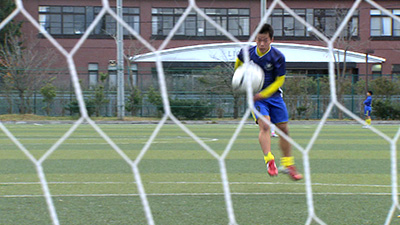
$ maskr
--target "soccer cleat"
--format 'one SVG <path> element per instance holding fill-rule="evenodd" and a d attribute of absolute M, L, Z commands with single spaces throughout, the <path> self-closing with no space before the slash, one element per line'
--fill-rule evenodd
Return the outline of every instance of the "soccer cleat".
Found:
<path fill-rule="evenodd" d="M 302 179 L 303 177 L 299 172 L 298 174 L 296 167 L 294 165 L 290 165 L 292 166 L 280 168 L 281 172 L 285 174 L 288 174 L 292 180 L 297 181 Z"/>
<path fill-rule="evenodd" d="M 271 159 L 273 160 L 271 160 L 266 163 L 267 167 L 268 174 L 271 176 L 277 176 L 278 174 L 278 170 L 275 163 L 275 160 Z"/>
<path fill-rule="evenodd" d="M 278 137 L 280 136 L 275 133 L 271 133 L 271 137 Z"/>
<path fill-rule="evenodd" d="M 361 128 L 370 128 L 370 126 L 368 125 L 366 125 Z"/>

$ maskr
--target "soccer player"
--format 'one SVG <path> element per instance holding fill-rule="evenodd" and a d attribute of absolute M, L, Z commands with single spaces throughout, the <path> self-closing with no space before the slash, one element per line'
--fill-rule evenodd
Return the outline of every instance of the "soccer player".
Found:
<path fill-rule="evenodd" d="M 279 88 L 284 84 L 286 69 L 285 56 L 278 50 L 271 46 L 274 32 L 272 26 L 268 24 L 264 24 L 256 37 L 256 46 L 249 47 L 249 59 L 255 63 L 263 69 L 265 76 L 264 83 L 261 91 L 254 95 L 254 106 L 267 120 L 274 124 L 287 135 L 289 135 L 288 119 L 288 114 L 286 106 L 281 94 L 282 90 Z M 270 126 L 265 122 L 259 118 L 253 113 L 257 124 L 259 125 L 259 142 L 264 155 L 264 160 L 267 167 L 267 171 L 270 176 L 278 176 L 278 171 L 276 165 L 274 156 L 271 152 L 271 145 Z M 281 159 L 282 172 L 288 174 L 294 180 L 298 180 L 302 179 L 302 175 L 298 173 L 294 164 L 294 158 L 291 153 L 291 144 L 285 139 L 280 137 L 279 143 L 283 156 Z M 238 53 L 235 65 L 235 69 L 245 62 L 243 49 Z"/>
<path fill-rule="evenodd" d="M 372 101 L 372 97 L 373 93 L 372 91 L 368 91 L 367 93 L 367 97 L 365 101 L 363 102 L 364 106 L 364 112 L 366 124 L 363 128 L 369 128 L 371 124 L 371 115 L 372 107 L 371 109 Z"/>

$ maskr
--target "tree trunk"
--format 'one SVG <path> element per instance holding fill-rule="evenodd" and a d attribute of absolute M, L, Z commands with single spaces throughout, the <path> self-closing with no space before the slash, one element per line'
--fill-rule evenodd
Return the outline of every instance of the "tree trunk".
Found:
<path fill-rule="evenodd" d="M 9 107 L 8 110 L 8 114 L 12 114 L 13 110 L 13 99 L 12 94 L 7 92 L 6 97 Z"/>
<path fill-rule="evenodd" d="M 337 92 L 337 99 L 340 104 L 344 106 L 343 101 L 343 95 L 342 91 L 343 92 L 341 87 L 338 87 Z M 338 119 L 342 120 L 343 118 L 343 112 L 342 110 L 338 110 Z"/>
<path fill-rule="evenodd" d="M 19 111 L 20 114 L 25 114 L 25 102 L 24 91 L 19 91 L 19 96 L 20 100 Z"/>
<path fill-rule="evenodd" d="M 234 103 L 233 107 L 234 109 L 233 114 L 233 118 L 236 119 L 239 117 L 239 107 L 240 109 L 239 102 L 239 97 L 238 95 L 234 95 L 234 99 L 233 103 Z"/>

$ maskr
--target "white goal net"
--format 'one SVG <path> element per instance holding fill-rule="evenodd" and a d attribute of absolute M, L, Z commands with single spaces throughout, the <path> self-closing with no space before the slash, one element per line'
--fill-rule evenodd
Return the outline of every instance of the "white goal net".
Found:
<path fill-rule="evenodd" d="M 102 0 L 102 8 L 92 23 L 72 49 L 68 50 L 64 47 L 38 23 L 37 19 L 33 17 L 24 7 L 25 0 L 15 0 L 16 10 L 0 23 L 0 30 L 18 15 L 23 15 L 47 40 L 64 56 L 69 68 L 69 72 L 73 82 L 73 86 L 79 105 L 81 116 L 67 132 L 39 158 L 35 158 L 31 153 L 13 134 L 4 124 L 0 122 L 0 128 L 18 147 L 35 166 L 53 224 L 60 224 L 56 209 L 43 167 L 43 163 L 58 149 L 60 145 L 72 135 L 80 125 L 88 122 L 98 133 L 119 155 L 131 168 L 138 190 L 145 215 L 148 224 L 155 224 L 150 204 L 142 180 L 138 165 L 150 148 L 154 140 L 167 120 L 171 120 L 218 161 L 226 206 L 227 216 L 230 224 L 237 224 L 231 194 L 226 165 L 226 159 L 231 150 L 251 111 L 255 110 L 253 104 L 250 87 L 248 88 L 247 103 L 248 107 L 225 149 L 222 154 L 219 154 L 173 115 L 171 111 L 160 52 L 165 49 L 189 14 L 194 11 L 233 42 L 240 46 L 246 48 L 251 41 L 255 39 L 257 32 L 270 16 L 273 10 L 277 7 L 281 8 L 306 27 L 308 31 L 313 33 L 325 43 L 331 56 L 329 63 L 330 103 L 307 145 L 303 147 L 294 140 L 278 130 L 278 134 L 282 136 L 290 142 L 295 149 L 302 153 L 308 214 L 305 224 L 317 223 L 325 224 L 324 219 L 318 216 L 314 209 L 313 192 L 312 187 L 309 154 L 334 106 L 361 124 L 365 123 L 361 118 L 354 114 L 338 101 L 335 88 L 334 47 L 335 42 L 355 11 L 363 0 L 355 0 L 347 15 L 332 37 L 327 37 L 298 15 L 281 0 L 272 1 L 260 23 L 247 42 L 240 41 L 203 12 L 197 5 L 195 0 L 188 0 L 188 6 L 171 31 L 159 47 L 157 48 L 147 41 L 113 11 L 108 0 Z M 89 34 L 93 31 L 100 20 L 106 14 L 110 15 L 151 52 L 155 54 L 157 60 L 156 65 L 160 90 L 165 111 L 163 116 L 136 158 L 132 159 L 90 118 L 86 109 L 81 87 L 79 81 L 74 56 L 88 38 Z M 369 128 L 378 136 L 387 141 L 390 145 L 391 158 L 392 204 L 388 211 L 385 224 L 390 224 L 395 213 L 399 209 L 397 171 L 397 144 L 400 134 L 400 128 L 394 137 L 390 137 L 376 128 Z M 400 23 L 400 18 L 394 15 L 388 10 L 371 0 L 364 1 Z M 246 57 L 248 62 L 248 54 Z"/>

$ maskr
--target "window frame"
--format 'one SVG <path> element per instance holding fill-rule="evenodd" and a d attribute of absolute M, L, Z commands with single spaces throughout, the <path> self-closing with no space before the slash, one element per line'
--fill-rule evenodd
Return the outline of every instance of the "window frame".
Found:
<path fill-rule="evenodd" d="M 88 65 L 88 81 L 89 87 L 92 87 L 97 85 L 99 80 L 99 63 L 89 62 Z"/>
<path fill-rule="evenodd" d="M 117 21 L 111 15 L 107 14 L 105 14 L 94 30 L 91 34 L 93 36 L 102 37 L 106 36 L 116 35 L 117 23 Z M 138 7 L 124 7 L 123 18 L 126 23 L 131 26 L 131 28 L 140 34 L 140 8 Z M 97 16 L 102 8 L 101 6 L 94 6 L 93 9 L 94 18 Z M 127 29 L 123 28 L 123 32 L 124 36 L 127 36 L 131 35 L 128 31 Z M 130 10 L 135 10 L 136 8 L 137 12 L 128 13 L 125 11 Z M 110 32 L 109 34 L 107 29 L 111 29 L 115 32 L 114 33 Z M 128 21 L 126 20 L 133 17 L 133 22 Z M 116 8 L 115 7 L 111 7 L 111 9 L 115 12 L 116 12 Z M 106 32 L 102 31 L 105 27 Z M 136 27 L 135 25 L 137 25 L 137 29 Z M 138 20 L 135 19 L 137 18 Z M 100 33 L 95 33 L 98 32 Z"/>
<path fill-rule="evenodd" d="M 48 31 L 49 34 L 57 38 L 80 38 L 88 28 L 103 7 L 99 6 L 84 6 L 68 5 L 70 6 L 62 5 L 38 5 L 38 21 L 41 27 Z M 116 32 L 116 22 L 114 18 L 108 14 L 106 14 L 96 26 L 89 36 L 89 38 L 107 38 L 112 39 Z M 124 21 L 130 25 L 134 30 L 140 34 L 140 7 L 125 7 L 123 13 Z M 64 17 L 73 15 L 83 16 L 83 21 L 81 22 L 83 30 L 77 31 L 79 32 L 69 33 L 64 31 Z M 109 24 L 115 24 L 109 29 L 113 28 L 115 32 L 113 35 L 112 31 L 110 34 L 101 31 L 103 24 L 107 24 L 107 19 Z M 59 17 L 59 21 L 55 22 L 51 22 L 51 17 Z M 132 36 L 124 27 L 124 36 Z M 52 23 L 53 23 L 54 29 L 59 29 L 59 32 L 52 31 Z M 38 37 L 44 37 L 41 32 Z M 72 12 L 67 10 L 68 8 L 72 8 Z M 80 8 L 80 12 L 75 12 L 75 10 L 79 10 Z M 72 28 L 76 27 L 74 23 Z M 115 11 L 115 7 L 111 8 Z M 75 20 L 71 22 L 75 23 Z"/>
<path fill-rule="evenodd" d="M 312 40 L 316 38 L 297 20 L 283 9 L 281 8 L 277 8 L 273 10 L 267 22 L 273 26 L 275 31 L 274 38 L 279 40 L 280 39 L 305 40 Z M 340 21 L 336 20 L 338 10 L 346 10 L 348 13 L 348 9 L 344 8 L 337 9 L 325 8 L 315 8 L 311 9 L 305 8 L 292 8 L 296 12 L 297 10 L 297 15 L 304 19 L 307 22 L 317 28 L 318 28 L 316 20 L 317 18 L 321 18 L 321 26 L 324 25 L 324 30 L 318 29 L 323 33 L 325 33 L 327 27 L 326 18 L 330 19 L 331 22 L 333 18 L 335 22 L 334 27 L 330 30 L 335 30 L 340 25 Z M 349 22 L 347 33 L 354 27 L 356 34 L 351 36 L 351 39 L 359 39 L 360 32 L 359 31 L 359 21 L 360 15 L 358 9 L 355 14 Z M 327 16 L 327 10 L 335 10 L 336 13 Z M 290 25 L 292 26 L 288 28 L 284 25 Z M 290 19 L 292 23 L 286 22 Z M 290 30 L 287 29 L 292 29 L 292 33 Z"/>
<path fill-rule="evenodd" d="M 39 17 L 38 21 L 41 26 L 50 34 L 55 35 L 82 35 L 86 28 L 86 8 L 83 6 L 66 6 L 39 6 L 38 9 Z M 72 33 L 67 33 L 65 29 L 71 28 L 65 25 L 71 23 L 74 30 L 76 24 L 75 17 L 77 16 L 83 16 L 83 31 L 75 31 Z M 51 26 L 53 23 L 54 27 L 60 29 L 60 33 L 49 32 L 53 27 Z M 72 22 L 65 21 L 67 16 L 72 16 Z M 59 21 L 54 21 L 56 22 L 51 21 L 51 17 L 59 17 Z M 79 8 L 83 9 L 83 12 L 75 12 L 75 9 L 79 9 Z M 46 16 L 50 17 L 50 22 L 46 21 Z M 49 11 L 42 11 L 45 7 L 47 7 Z M 67 11 L 68 8 L 73 8 L 73 11 Z M 57 24 L 60 26 L 55 26 Z M 59 10 L 55 9 L 59 8 Z"/>
<path fill-rule="evenodd" d="M 235 32 L 233 35 L 240 38 L 248 38 L 250 34 L 250 8 L 237 8 L 233 9 L 229 8 L 200 8 L 204 13 L 215 20 L 230 33 Z M 200 16 L 195 12 L 191 11 L 185 21 L 174 36 L 173 39 L 180 39 L 189 37 L 192 39 L 226 39 L 227 37 L 214 27 L 207 22 L 204 18 Z M 157 39 L 161 38 L 165 38 L 172 29 L 184 12 L 185 8 L 178 8 L 159 7 L 155 8 L 152 8 L 152 37 Z M 234 27 L 233 21 L 239 21 L 240 26 Z M 235 33 L 240 33 L 241 28 L 243 31 L 243 26 L 246 26 L 242 35 L 238 35 Z M 190 24 L 193 26 L 188 26 Z"/>
<path fill-rule="evenodd" d="M 380 10 L 376 9 L 370 9 L 370 38 L 374 40 L 400 40 L 400 23 L 395 20 L 391 17 L 381 12 Z M 396 9 L 388 9 L 395 15 L 400 16 L 400 8 Z M 375 27 L 375 26 L 379 26 L 380 27 Z M 387 29 L 384 28 L 386 27 Z"/>

